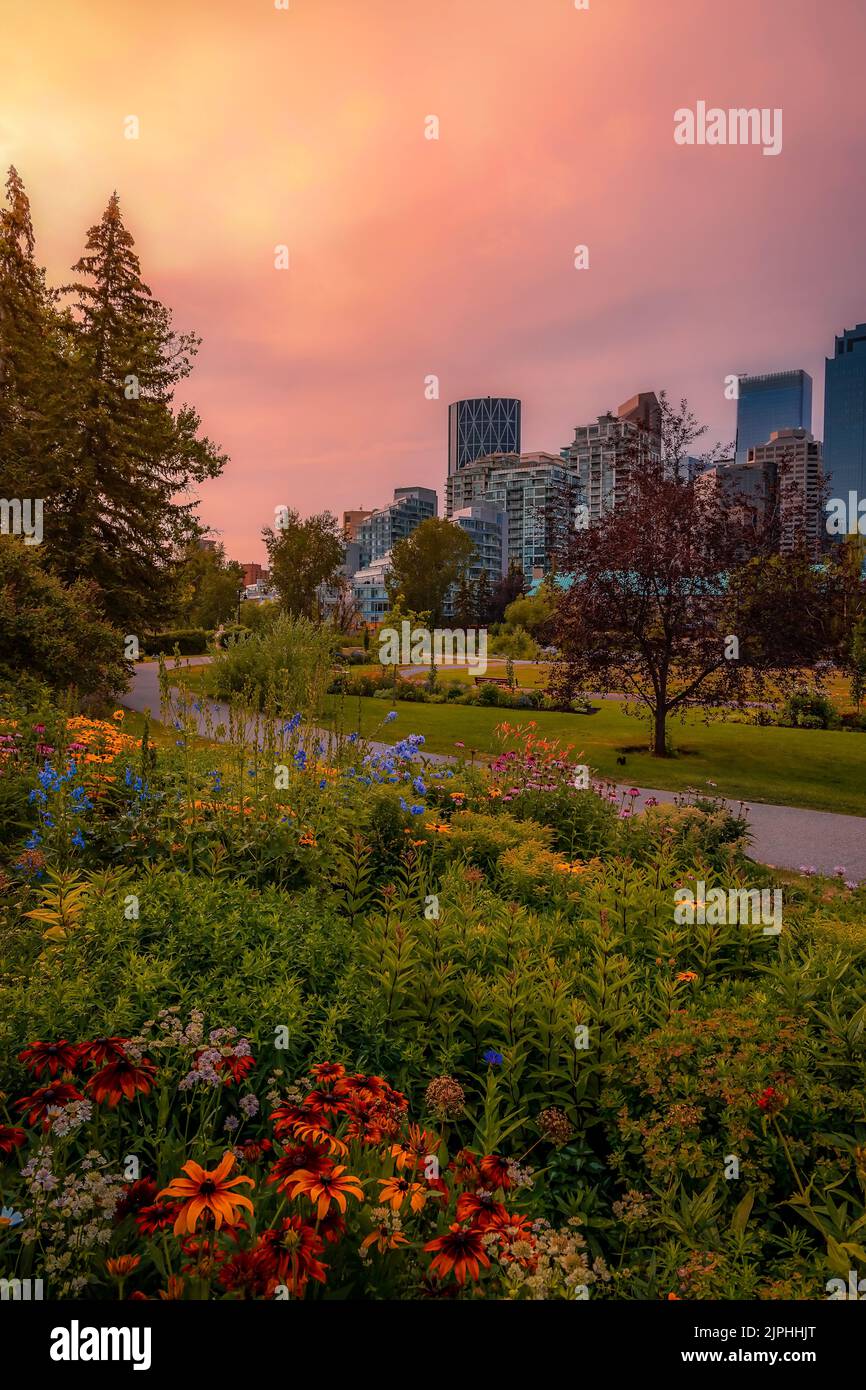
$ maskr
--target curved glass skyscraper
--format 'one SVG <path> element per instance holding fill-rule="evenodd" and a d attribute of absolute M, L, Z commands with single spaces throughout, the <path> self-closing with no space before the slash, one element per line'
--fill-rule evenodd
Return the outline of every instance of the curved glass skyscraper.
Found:
<path fill-rule="evenodd" d="M 519 454 L 521 447 L 521 404 L 520 399 L 489 397 L 459 400 L 449 406 L 448 476 L 452 475 L 477 459 L 493 454 Z"/>

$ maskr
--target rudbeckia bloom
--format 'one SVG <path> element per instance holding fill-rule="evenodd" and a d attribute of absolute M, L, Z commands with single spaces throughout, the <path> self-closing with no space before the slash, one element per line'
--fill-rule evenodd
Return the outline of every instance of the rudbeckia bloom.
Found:
<path fill-rule="evenodd" d="M 18 1054 L 18 1059 L 23 1062 L 36 1077 L 41 1078 L 46 1071 L 52 1079 L 62 1073 L 72 1073 L 79 1059 L 79 1049 L 64 1038 L 54 1044 L 36 1040 Z"/>
<path fill-rule="evenodd" d="M 237 1224 L 241 1214 L 234 1209 L 240 1205 L 253 1212 L 253 1205 L 248 1196 L 236 1193 L 231 1190 L 244 1183 L 254 1186 L 252 1178 L 243 1175 L 227 1180 L 235 1164 L 235 1157 L 227 1151 L 215 1170 L 206 1170 L 192 1160 L 183 1166 L 183 1171 L 189 1176 L 176 1178 L 157 1195 L 161 1198 L 183 1199 L 183 1203 L 174 1225 L 175 1234 L 193 1233 L 200 1217 L 210 1211 L 217 1230 L 225 1222 L 229 1226 Z"/>
<path fill-rule="evenodd" d="M 75 1101 L 83 1100 L 82 1093 L 74 1087 L 65 1083 L 56 1082 L 39 1088 L 30 1095 L 17 1102 L 17 1106 L 22 1112 L 26 1124 L 31 1127 L 41 1120 L 45 1128 L 49 1127 L 50 1117 L 48 1113 L 51 1109 L 62 1108 Z"/>
<path fill-rule="evenodd" d="M 426 1202 L 429 1192 L 420 1182 L 410 1182 L 407 1178 L 393 1177 L 385 1179 L 379 1179 L 380 1187 L 379 1202 L 390 1205 L 393 1211 L 399 1211 L 408 1196 L 411 1209 L 416 1212 L 422 1210 Z"/>
<path fill-rule="evenodd" d="M 375 1228 L 361 1243 L 360 1249 L 364 1250 L 376 1243 L 380 1254 L 399 1246 L 409 1244 L 406 1236 L 401 1233 L 390 1230 L 386 1223 Z"/>
<path fill-rule="evenodd" d="M 156 1072 L 156 1066 L 146 1058 L 136 1064 L 125 1056 L 106 1066 L 92 1076 L 87 1085 L 97 1103 L 107 1103 L 109 1108 L 115 1108 L 123 1097 L 131 1101 L 138 1092 L 147 1095 L 151 1089 Z"/>
<path fill-rule="evenodd" d="M 440 1142 L 438 1138 L 416 1124 L 410 1124 L 407 1138 L 391 1146 L 390 1153 L 395 1160 L 397 1169 L 402 1170 L 407 1167 L 415 1168 L 426 1165 L 428 1157 L 435 1156 L 438 1152 Z"/>
<path fill-rule="evenodd" d="M 337 1205 L 341 1213 L 345 1213 L 347 1206 L 347 1196 L 351 1195 L 359 1200 L 363 1200 L 363 1190 L 357 1177 L 349 1174 L 345 1175 L 345 1165 L 337 1165 L 329 1172 L 316 1173 L 301 1169 L 285 1185 L 293 1189 L 292 1196 L 306 1195 L 312 1204 L 316 1206 L 317 1214 L 320 1219 L 325 1217 L 332 1202 Z"/>
<path fill-rule="evenodd" d="M 21 1148 L 26 1143 L 26 1132 L 20 1128 L 0 1124 L 0 1153 L 6 1156 L 11 1156 L 15 1148 Z"/>
<path fill-rule="evenodd" d="M 279 1282 L 287 1285 L 294 1294 L 301 1295 L 309 1278 L 324 1284 L 326 1275 L 325 1267 L 317 1257 L 324 1251 L 323 1241 L 315 1230 L 298 1216 L 292 1216 L 282 1221 L 279 1227 L 265 1231 L 262 1235 L 259 1249 L 262 1262 L 267 1269 L 274 1274 Z"/>
<path fill-rule="evenodd" d="M 79 1057 L 83 1063 L 101 1067 L 111 1062 L 125 1057 L 126 1040 L 120 1037 L 102 1037 L 79 1044 Z"/>
<path fill-rule="evenodd" d="M 482 1233 L 477 1230 L 465 1230 L 457 1223 L 453 1223 L 447 1233 L 425 1244 L 424 1250 L 437 1252 L 430 1266 L 431 1272 L 443 1277 L 453 1272 L 458 1284 L 464 1284 L 468 1273 L 476 1281 L 480 1273 L 479 1264 L 489 1268 L 490 1261 L 484 1250 Z"/>
<path fill-rule="evenodd" d="M 509 1173 L 509 1161 L 497 1154 L 483 1156 L 479 1163 L 479 1171 L 481 1176 L 491 1187 L 506 1190 L 512 1186 L 512 1180 Z"/>
<path fill-rule="evenodd" d="M 487 1229 L 493 1222 L 494 1218 L 499 1218 L 507 1215 L 506 1209 L 490 1194 L 480 1195 L 476 1193 L 464 1192 L 459 1196 L 456 1208 L 456 1214 L 458 1221 L 469 1220 L 475 1229 L 482 1231 Z"/>

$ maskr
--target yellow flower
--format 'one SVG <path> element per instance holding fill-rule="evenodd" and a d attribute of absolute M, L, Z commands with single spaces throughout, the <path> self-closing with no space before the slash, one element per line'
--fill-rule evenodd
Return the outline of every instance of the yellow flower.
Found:
<path fill-rule="evenodd" d="M 112 716 L 113 720 L 117 722 L 122 722 L 125 717 L 125 713 L 123 709 L 118 709 L 114 711 Z"/>

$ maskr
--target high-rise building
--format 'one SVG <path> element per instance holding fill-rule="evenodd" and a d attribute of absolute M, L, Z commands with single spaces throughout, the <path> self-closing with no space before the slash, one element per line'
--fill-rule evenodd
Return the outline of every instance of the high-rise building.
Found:
<path fill-rule="evenodd" d="M 487 397 L 459 400 L 449 405 L 448 473 L 449 477 L 477 459 L 496 453 L 519 454 L 521 446 L 521 402 L 516 398 Z"/>
<path fill-rule="evenodd" d="M 478 503 L 452 512 L 451 520 L 463 529 L 475 543 L 475 554 L 468 567 L 468 574 L 471 582 L 477 582 L 483 570 L 493 584 L 508 572 L 508 528 L 506 515 L 490 503 Z"/>
<path fill-rule="evenodd" d="M 356 509 L 343 511 L 343 528 L 344 536 L 347 542 L 356 542 L 358 538 L 358 528 L 371 514 L 370 510 Z"/>
<path fill-rule="evenodd" d="M 748 466 L 765 473 L 765 493 L 777 503 L 779 512 L 779 549 L 786 553 L 802 547 L 815 557 L 821 552 L 824 535 L 822 498 L 823 482 L 822 445 L 807 429 L 784 429 L 772 433 L 768 441 L 749 450 Z"/>
<path fill-rule="evenodd" d="M 836 337 L 834 357 L 825 360 L 824 464 L 832 496 L 846 499 L 852 491 L 861 499 L 866 497 L 866 322 Z"/>
<path fill-rule="evenodd" d="M 808 373 L 800 369 L 758 375 L 743 375 L 738 378 L 737 429 L 735 461 L 739 464 L 747 463 L 749 449 L 767 442 L 773 432 L 790 428 L 812 429 L 812 379 Z"/>
<path fill-rule="evenodd" d="M 455 519 L 462 512 L 484 503 L 505 517 L 506 549 L 503 574 L 512 563 L 518 566 L 529 576 L 537 568 L 548 569 L 552 544 L 551 530 L 553 513 L 578 495 L 578 480 L 576 474 L 562 458 L 547 452 L 518 454 L 497 454 L 476 460 L 447 479 L 447 515 Z"/>
<path fill-rule="evenodd" d="M 357 538 L 360 548 L 362 567 L 387 555 L 397 542 L 409 536 L 423 521 L 436 516 L 438 512 L 438 501 L 436 492 L 432 489 L 417 487 L 395 488 L 393 502 L 381 509 L 374 509 L 357 527 Z"/>
<path fill-rule="evenodd" d="M 629 470 L 633 461 L 643 458 L 651 459 L 660 457 L 660 405 L 654 393 L 645 391 L 631 398 L 619 407 L 616 414 L 609 412 L 598 417 L 594 424 L 575 427 L 575 439 L 561 450 L 561 456 L 577 476 L 590 523 L 596 522 L 606 513 L 623 504 L 627 494 Z"/>

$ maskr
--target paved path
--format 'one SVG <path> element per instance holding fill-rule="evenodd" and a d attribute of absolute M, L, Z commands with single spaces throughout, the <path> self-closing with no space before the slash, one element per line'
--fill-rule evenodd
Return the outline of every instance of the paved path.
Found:
<path fill-rule="evenodd" d="M 748 814 L 752 835 L 751 851 L 754 858 L 766 864 L 794 870 L 809 865 L 821 874 L 832 875 L 837 865 L 845 866 L 848 879 L 858 882 L 866 878 L 866 818 L 755 802 L 745 802 L 744 807 Z M 160 705 L 157 662 L 137 664 L 130 691 L 121 702 L 139 713 L 149 708 L 158 718 Z M 644 788 L 635 802 L 636 809 L 642 809 L 647 796 L 666 803 L 674 802 L 676 792 Z M 214 723 L 228 723 L 228 706 L 209 700 L 208 705 Z M 450 756 L 424 753 L 431 762 L 454 762 Z M 208 657 L 190 657 L 184 664 L 197 665 L 208 662 Z M 391 745 L 373 742 L 370 747 L 379 753 Z M 205 732 L 204 713 L 196 716 L 200 731 Z M 731 800 L 729 805 L 735 813 L 740 803 Z M 330 735 L 323 729 L 320 734 L 327 739 Z"/>

